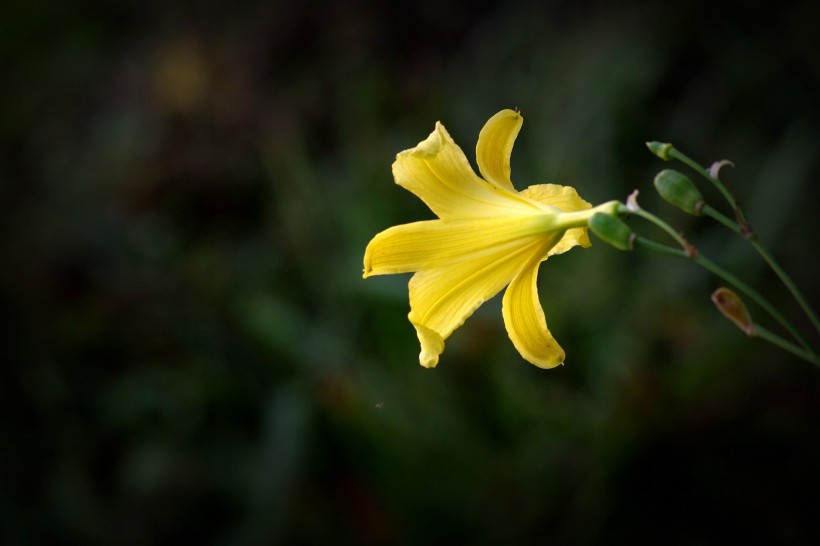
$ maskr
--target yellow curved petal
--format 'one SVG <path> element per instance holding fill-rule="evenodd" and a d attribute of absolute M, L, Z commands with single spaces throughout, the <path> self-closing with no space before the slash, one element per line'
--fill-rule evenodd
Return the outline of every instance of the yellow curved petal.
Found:
<path fill-rule="evenodd" d="M 590 209 L 592 205 L 580 197 L 574 188 L 555 184 L 543 184 L 531 186 L 520 192 L 521 195 L 547 205 L 553 206 L 564 212 L 572 212 Z M 559 242 L 549 251 L 549 256 L 563 253 L 578 245 L 585 248 L 591 246 L 591 242 L 589 238 L 587 228 L 574 228 L 568 230 Z"/>
<path fill-rule="evenodd" d="M 521 191 L 520 194 L 523 196 L 557 208 L 564 212 L 569 212 L 585 210 L 593 207 L 590 203 L 581 198 L 573 187 L 554 184 L 540 184 L 531 186 Z"/>
<path fill-rule="evenodd" d="M 523 199 L 514 191 L 487 183 L 476 175 L 463 152 L 454 141 L 441 123 L 437 123 L 434 131 L 414 148 L 399 153 L 392 167 L 395 182 L 418 196 L 440 218 L 473 218 L 503 215 L 509 210 L 522 209 L 535 210 L 539 206 L 528 199 Z"/>
<path fill-rule="evenodd" d="M 563 363 L 566 355 L 548 330 L 544 313 L 538 297 L 537 286 L 537 273 L 540 259 L 534 259 L 514 278 L 504 294 L 502 305 L 502 312 L 508 335 L 523 358 L 541 368 L 552 368 Z"/>
<path fill-rule="evenodd" d="M 591 242 L 589 237 L 587 228 L 573 228 L 566 231 L 564 235 L 558 243 L 549 251 L 548 256 L 551 256 L 561 254 L 576 246 L 587 248 L 591 246 Z"/>
<path fill-rule="evenodd" d="M 514 190 L 510 175 L 511 171 L 510 160 L 513 145 L 523 123 L 523 117 L 517 112 L 507 109 L 497 113 L 489 119 L 480 132 L 476 148 L 476 157 L 479 170 L 484 179 L 500 187 Z"/>
<path fill-rule="evenodd" d="M 416 326 L 422 345 L 421 361 L 423 366 L 425 353 L 431 353 L 431 346 L 424 347 L 420 326 L 436 333 L 443 341 L 471 315 L 481 304 L 501 291 L 521 269 L 522 265 L 533 260 L 540 261 L 557 237 L 543 236 L 533 236 L 529 241 L 522 241 L 513 249 L 498 249 L 485 255 L 453 264 L 449 267 L 417 272 L 411 279 L 409 285 L 411 310 L 407 318 Z"/>
<path fill-rule="evenodd" d="M 444 341 L 438 333 L 420 324 L 414 324 L 420 344 L 421 348 L 419 356 L 419 361 L 422 366 L 428 368 L 433 368 L 438 364 L 439 356 L 443 351 L 445 346 Z"/>
<path fill-rule="evenodd" d="M 435 220 L 416 222 L 392 227 L 376 235 L 367 246 L 364 258 L 364 278 L 375 275 L 411 272 L 432 269 L 438 269 L 465 262 L 479 261 L 490 256 L 499 256 L 543 236 L 551 220 L 549 215 L 542 212 L 535 214 L 530 213 L 513 216 L 460 220 Z"/>

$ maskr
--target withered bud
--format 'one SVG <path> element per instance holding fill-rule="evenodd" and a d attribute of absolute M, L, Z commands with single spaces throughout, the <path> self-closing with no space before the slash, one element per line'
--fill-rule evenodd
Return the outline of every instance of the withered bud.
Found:
<path fill-rule="evenodd" d="M 755 326 L 745 305 L 741 299 L 736 293 L 729 289 L 724 287 L 720 287 L 712 293 L 711 300 L 722 314 L 734 323 L 748 336 L 752 337 L 756 335 Z"/>

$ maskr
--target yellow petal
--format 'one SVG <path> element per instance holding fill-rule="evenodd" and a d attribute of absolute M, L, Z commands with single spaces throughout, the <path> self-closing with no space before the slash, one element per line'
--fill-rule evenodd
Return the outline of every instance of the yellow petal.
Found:
<path fill-rule="evenodd" d="M 411 272 L 432 269 L 438 269 L 465 262 L 481 261 L 489 256 L 500 256 L 544 236 L 552 219 L 548 212 L 528 213 L 515 216 L 495 217 L 482 219 L 421 221 L 392 227 L 376 235 L 367 246 L 364 258 L 364 277 L 375 275 Z"/>
<path fill-rule="evenodd" d="M 476 157 L 479 170 L 484 179 L 498 186 L 513 190 L 513 185 L 510 176 L 511 171 L 510 160 L 513 145 L 523 123 L 523 119 L 520 113 L 508 109 L 499 112 L 489 119 L 480 132 L 476 149 Z"/>
<path fill-rule="evenodd" d="M 411 310 L 407 318 L 416 326 L 422 345 L 421 363 L 425 365 L 424 358 L 434 351 L 433 343 L 426 346 L 420 327 L 434 331 L 443 341 L 457 328 L 484 302 L 500 292 L 521 269 L 522 265 L 533 261 L 539 262 L 555 240 L 556 236 L 542 235 L 520 243 L 512 249 L 498 248 L 481 256 L 455 263 L 445 268 L 419 271 L 411 279 L 409 285 Z M 438 348 L 443 351 L 443 342 Z"/>
<path fill-rule="evenodd" d="M 417 195 L 439 218 L 473 218 L 502 215 L 511 209 L 525 208 L 531 210 L 537 209 L 538 205 L 530 200 L 522 199 L 516 192 L 489 184 L 476 175 L 463 152 L 453 140 L 441 123 L 437 123 L 434 131 L 414 148 L 399 153 L 392 167 L 396 183 Z"/>
<path fill-rule="evenodd" d="M 571 212 L 585 210 L 593 207 L 590 203 L 582 199 L 574 188 L 555 184 L 532 185 L 519 193 L 523 196 L 557 208 L 564 212 Z M 564 237 L 549 251 L 549 256 L 560 254 L 567 251 L 577 245 L 587 248 L 592 245 L 586 228 L 574 228 L 566 231 Z"/>
<path fill-rule="evenodd" d="M 428 368 L 433 368 L 438 364 L 439 356 L 444 351 L 444 341 L 440 335 L 434 331 L 420 324 L 414 324 L 421 347 L 419 357 L 419 361 L 422 366 Z"/>
<path fill-rule="evenodd" d="M 537 286 L 537 273 L 540 259 L 534 259 L 514 278 L 503 296 L 502 313 L 509 336 L 517 350 L 527 361 L 541 368 L 551 368 L 563 363 L 566 355 L 547 328 L 545 316 L 538 297 Z"/>
<path fill-rule="evenodd" d="M 549 252 L 548 256 L 551 256 L 561 254 L 576 246 L 587 248 L 591 246 L 591 242 L 589 238 L 587 228 L 573 228 L 568 230 L 567 230 L 562 238 Z"/>
<path fill-rule="evenodd" d="M 544 204 L 553 206 L 564 212 L 569 212 L 585 210 L 593 207 L 590 203 L 582 199 L 573 187 L 554 184 L 541 184 L 528 187 L 519 193 L 523 196 L 538 201 Z"/>

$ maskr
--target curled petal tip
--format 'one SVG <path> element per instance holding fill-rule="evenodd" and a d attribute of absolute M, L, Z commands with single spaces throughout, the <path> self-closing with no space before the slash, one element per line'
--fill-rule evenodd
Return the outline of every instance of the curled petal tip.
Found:
<path fill-rule="evenodd" d="M 708 173 L 712 178 L 719 179 L 719 171 L 725 166 L 735 167 L 732 161 L 724 159 L 719 161 L 714 162 L 708 169 Z"/>
<path fill-rule="evenodd" d="M 439 360 L 439 356 L 434 354 L 429 353 L 425 351 L 421 351 L 419 355 L 419 362 L 422 367 L 430 369 L 436 367 Z"/>
<path fill-rule="evenodd" d="M 516 111 L 505 109 L 492 116 L 483 127 L 480 132 L 476 149 L 476 157 L 479 169 L 485 180 L 496 186 L 514 190 L 510 177 L 510 159 L 513 146 L 523 122 L 522 116 Z"/>
<path fill-rule="evenodd" d="M 419 356 L 419 361 L 420 365 L 426 368 L 432 368 L 436 367 L 439 361 L 439 355 L 444 351 L 444 341 L 438 333 L 422 324 L 412 323 L 416 329 L 418 338 L 421 346 L 421 350 Z"/>
<path fill-rule="evenodd" d="M 420 142 L 413 148 L 405 150 L 396 155 L 397 159 L 403 156 L 409 155 L 420 156 L 434 156 L 440 152 L 444 143 L 442 136 L 443 131 L 446 135 L 446 130 L 440 122 L 436 122 L 435 128 L 426 139 Z"/>
<path fill-rule="evenodd" d="M 635 189 L 627 198 L 626 206 L 629 211 L 634 212 L 641 210 L 640 204 L 639 206 L 638 201 L 639 190 Z"/>

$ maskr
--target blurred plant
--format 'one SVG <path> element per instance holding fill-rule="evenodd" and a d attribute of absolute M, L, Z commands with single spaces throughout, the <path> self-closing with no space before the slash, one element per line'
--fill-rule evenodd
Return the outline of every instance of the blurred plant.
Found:
<path fill-rule="evenodd" d="M 464 154 L 439 121 L 430 136 L 414 148 L 399 153 L 393 166 L 395 182 L 420 197 L 439 219 L 395 226 L 376 235 L 367 246 L 364 258 L 364 276 L 413 272 L 409 285 L 411 311 L 407 317 L 416 329 L 421 346 L 419 360 L 422 366 L 435 367 L 444 348 L 444 341 L 485 301 L 507 287 L 501 309 L 510 339 L 523 358 L 537 366 L 548 369 L 563 363 L 565 354 L 548 330 L 536 289 L 539 262 L 577 246 L 589 247 L 587 228 L 613 247 L 630 251 L 638 247 L 691 260 L 716 275 L 758 304 L 792 336 L 792 342 L 754 322 L 739 295 L 724 286 L 713 293 L 712 300 L 718 309 L 750 337 L 759 337 L 820 367 L 819 356 L 794 326 L 760 293 L 705 256 L 670 225 L 638 204 L 637 189 L 624 203 L 610 201 L 593 208 L 570 187 L 548 184 L 531 186 L 518 193 L 510 180 L 510 159 L 512 148 L 524 120 L 518 111 L 503 110 L 490 118 L 481 130 L 476 147 L 477 164 L 482 177 L 476 175 Z M 795 297 L 819 333 L 820 322 L 794 283 L 759 241 L 737 202 L 718 177 L 720 169 L 731 162 L 717 161 L 707 170 L 667 143 L 651 142 L 646 146 L 663 160 L 679 159 L 715 185 L 732 207 L 734 221 L 710 206 L 690 179 L 678 171 L 665 169 L 655 177 L 654 184 L 662 198 L 690 215 L 708 215 L 749 241 Z M 680 247 L 670 246 L 636 234 L 618 217 L 632 215 L 642 218 L 664 230 Z"/>

